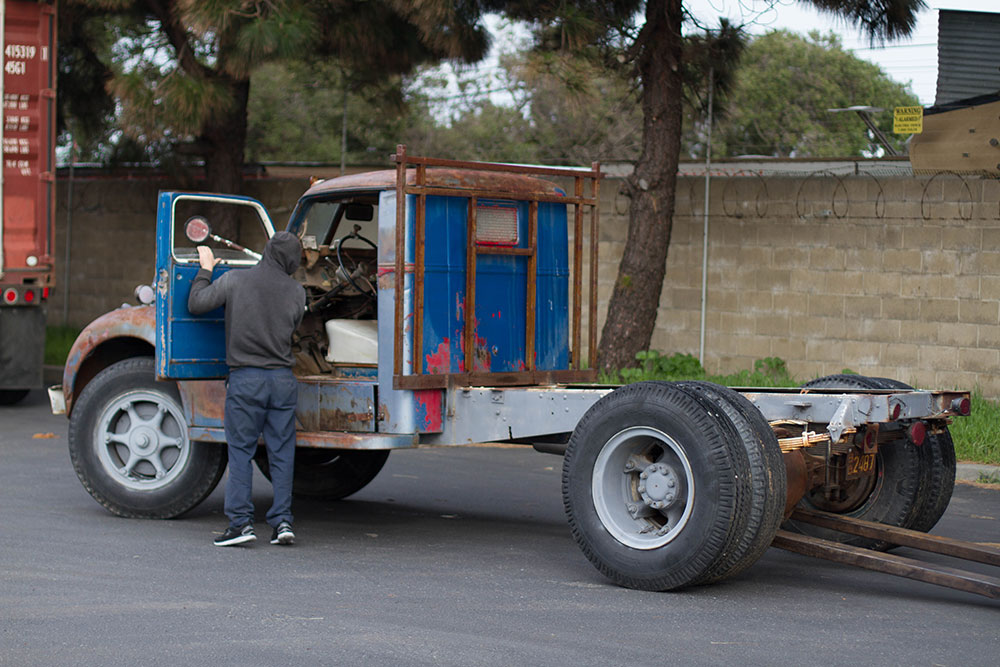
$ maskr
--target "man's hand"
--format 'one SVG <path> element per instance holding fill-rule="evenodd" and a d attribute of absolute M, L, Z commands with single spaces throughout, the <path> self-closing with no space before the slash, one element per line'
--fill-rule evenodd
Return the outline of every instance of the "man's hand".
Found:
<path fill-rule="evenodd" d="M 199 257 L 199 261 L 201 268 L 212 271 L 217 264 L 221 261 L 219 258 L 215 258 L 212 250 L 208 246 L 200 245 L 197 249 Z"/>

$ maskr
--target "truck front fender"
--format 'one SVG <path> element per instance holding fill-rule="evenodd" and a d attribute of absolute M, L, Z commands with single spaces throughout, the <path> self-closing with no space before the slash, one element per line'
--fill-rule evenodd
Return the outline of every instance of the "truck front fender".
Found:
<path fill-rule="evenodd" d="M 137 356 L 152 356 L 155 348 L 155 312 L 153 306 L 120 307 L 99 317 L 86 326 L 77 338 L 68 354 L 63 373 L 63 392 L 65 399 L 67 416 L 71 413 L 74 400 L 92 378 L 109 365 L 126 358 Z"/>

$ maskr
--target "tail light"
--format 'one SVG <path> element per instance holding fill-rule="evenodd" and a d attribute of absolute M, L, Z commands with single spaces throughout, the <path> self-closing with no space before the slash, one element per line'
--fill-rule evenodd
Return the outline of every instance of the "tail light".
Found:
<path fill-rule="evenodd" d="M 951 410 L 961 416 L 968 416 L 971 412 L 971 403 L 969 398 L 955 398 L 951 404 Z"/>
<path fill-rule="evenodd" d="M 3 299 L 4 303 L 8 304 L 12 304 L 16 303 L 18 299 L 18 295 L 17 291 L 13 288 L 7 288 L 3 293 Z"/>

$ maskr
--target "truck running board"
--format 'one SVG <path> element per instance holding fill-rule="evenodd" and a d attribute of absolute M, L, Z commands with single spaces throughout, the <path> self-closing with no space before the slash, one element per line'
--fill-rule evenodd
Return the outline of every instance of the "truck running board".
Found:
<path fill-rule="evenodd" d="M 836 542 L 779 530 L 771 546 L 801 554 L 917 580 L 1000 600 L 1000 578 L 925 562 L 901 556 L 843 544 Z M 887 541 L 894 544 L 1000 567 L 1000 549 L 993 547 L 875 523 L 820 511 L 797 509 L 792 515 L 792 519 L 845 533 Z"/>

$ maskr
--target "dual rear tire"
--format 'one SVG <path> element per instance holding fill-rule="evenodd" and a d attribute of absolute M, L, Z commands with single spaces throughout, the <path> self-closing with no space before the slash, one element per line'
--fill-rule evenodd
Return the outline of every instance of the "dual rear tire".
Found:
<path fill-rule="evenodd" d="M 861 478 L 853 484 L 868 484 L 851 494 L 851 502 L 842 506 L 829 506 L 819 490 L 803 498 L 800 507 L 829 511 L 851 517 L 924 532 L 934 527 L 948 506 L 955 484 L 956 462 L 953 443 L 949 431 L 928 435 L 920 446 L 915 445 L 900 429 L 898 438 L 880 445 L 876 457 L 876 470 L 874 478 Z M 815 379 L 802 385 L 806 389 L 813 388 L 855 390 L 912 390 L 910 386 L 893 379 L 843 374 L 836 374 Z M 812 536 L 861 547 L 883 550 L 893 547 L 887 542 L 842 533 L 795 521 L 789 521 L 784 524 L 786 529 Z"/>
<path fill-rule="evenodd" d="M 668 590 L 723 579 L 748 568 L 767 549 L 780 523 L 785 495 L 785 473 L 777 440 L 760 415 L 745 398 L 722 387 L 705 383 L 642 382 L 622 387 L 602 398 L 584 415 L 571 436 L 564 461 L 562 485 L 564 504 L 573 537 L 591 563 L 616 584 L 644 590 Z"/>

